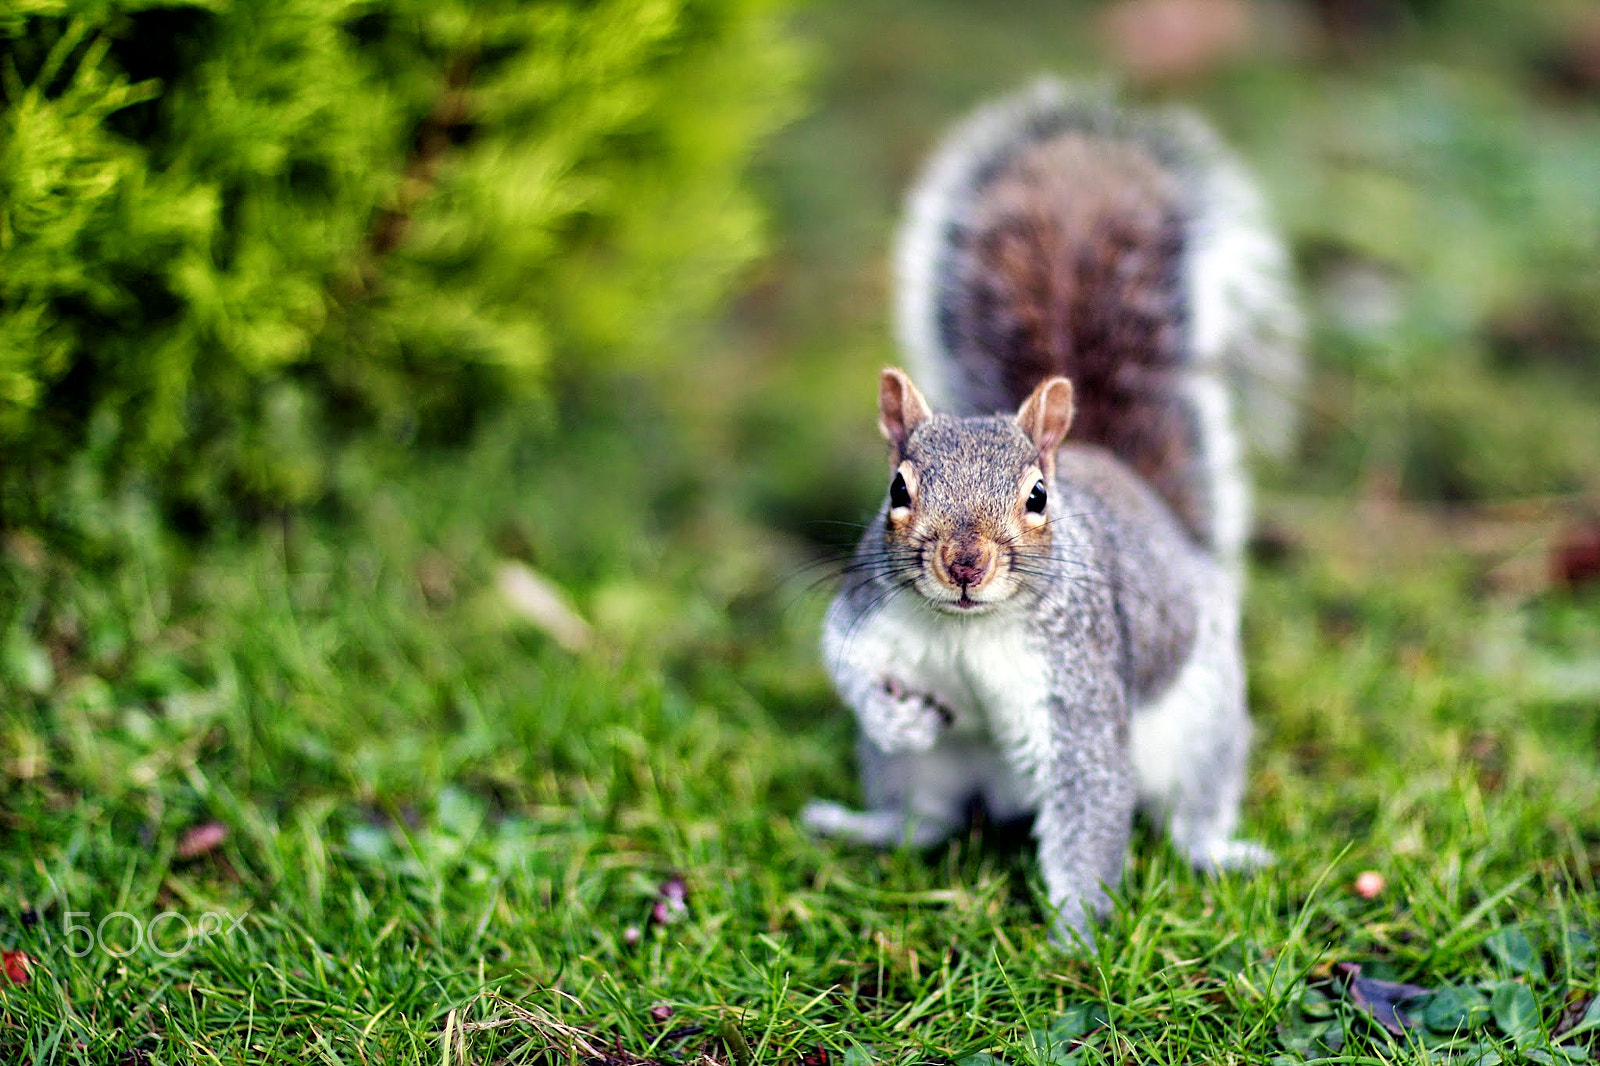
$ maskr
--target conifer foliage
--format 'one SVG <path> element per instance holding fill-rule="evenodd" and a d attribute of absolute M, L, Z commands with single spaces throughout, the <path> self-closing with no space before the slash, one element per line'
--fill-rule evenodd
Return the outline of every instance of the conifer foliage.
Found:
<path fill-rule="evenodd" d="M 332 441 L 348 426 L 452 434 L 486 398 L 535 389 L 549 360 L 642 360 L 725 291 L 734 270 L 758 251 L 761 221 L 742 174 L 752 148 L 791 108 L 797 63 L 769 0 L 12 0 L 0 16 L 0 519 L 50 524 L 60 485 L 150 476 L 165 499 L 207 511 L 308 501 L 326 489 Z"/>

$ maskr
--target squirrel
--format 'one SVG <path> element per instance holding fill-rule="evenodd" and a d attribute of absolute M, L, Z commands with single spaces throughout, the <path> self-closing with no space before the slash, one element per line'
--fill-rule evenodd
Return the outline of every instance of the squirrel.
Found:
<path fill-rule="evenodd" d="M 954 129 L 912 190 L 896 253 L 898 338 L 917 377 L 946 412 L 937 413 L 907 372 L 885 368 L 879 383 L 879 426 L 892 451 L 888 496 L 857 547 L 823 626 L 823 660 L 839 694 L 860 722 L 858 752 L 866 810 L 815 799 L 800 814 L 810 832 L 879 847 L 935 845 L 961 829 L 974 799 L 1000 821 L 1031 815 L 1057 943 L 1090 943 L 1120 881 L 1136 809 L 1148 813 L 1191 865 L 1203 872 L 1254 868 L 1272 861 L 1266 848 L 1235 836 L 1251 734 L 1240 638 L 1242 555 L 1249 524 L 1249 487 L 1234 406 L 1245 408 L 1252 443 L 1280 452 L 1291 438 L 1301 332 L 1285 250 L 1248 175 L 1200 120 L 1183 111 L 1129 112 L 1102 96 L 1049 80 L 981 109 Z"/>

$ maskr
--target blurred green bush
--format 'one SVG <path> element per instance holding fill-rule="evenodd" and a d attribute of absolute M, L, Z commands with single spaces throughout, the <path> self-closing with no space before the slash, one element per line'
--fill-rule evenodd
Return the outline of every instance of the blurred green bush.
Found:
<path fill-rule="evenodd" d="M 308 502 L 327 492 L 339 441 L 354 427 L 399 439 L 462 437 L 486 400 L 538 393 L 552 355 L 575 367 L 645 362 L 668 336 L 706 310 L 759 247 L 761 218 L 742 181 L 751 151 L 795 106 L 799 60 L 778 19 L 781 0 L 600 0 L 13 0 L 0 11 L 0 509 L 5 524 L 72 528 L 71 499 L 99 498 L 131 476 L 148 477 L 164 504 L 201 518 Z"/>

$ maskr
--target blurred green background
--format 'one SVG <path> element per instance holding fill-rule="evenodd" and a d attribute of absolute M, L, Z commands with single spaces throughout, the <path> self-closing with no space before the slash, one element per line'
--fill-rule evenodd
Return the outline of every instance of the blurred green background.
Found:
<path fill-rule="evenodd" d="M 972 1022 L 897 1023 L 943 943 L 1004 944 L 1015 966 L 1042 953 L 1024 853 L 957 844 L 944 864 L 845 853 L 804 840 L 788 819 L 810 794 L 851 798 L 850 725 L 819 672 L 814 645 L 829 567 L 883 491 L 873 375 L 890 362 L 888 248 L 902 193 L 941 130 L 966 109 L 1043 72 L 1115 80 L 1132 100 L 1192 102 L 1257 171 L 1291 243 L 1312 331 L 1301 447 L 1264 480 L 1247 623 L 1260 749 L 1247 819 L 1285 857 L 1284 890 L 1309 908 L 1319 885 L 1376 866 L 1426 905 L 1370 922 L 1341 902 L 1291 935 L 1259 916 L 1197 936 L 1208 958 L 1297 938 L 1337 944 L 1425 984 L 1490 966 L 1476 942 L 1444 935 L 1494 892 L 1543 938 L 1600 862 L 1600 6 L 1508 0 L 1108 0 L 1101 2 L 658 0 L 560 2 L 21 0 L 0 11 L 0 939 L 42 963 L 39 980 L 0 988 L 0 1050 L 110 1061 L 131 1049 L 185 1062 L 209 1041 L 240 1062 L 265 1024 L 274 1054 L 318 1046 L 299 1022 L 315 1017 L 340 1051 L 437 1061 L 445 1021 L 493 991 L 521 997 L 558 983 L 587 1003 L 577 1022 L 648 1043 L 640 1018 L 658 996 L 707 1025 L 736 1005 L 768 1027 L 761 1058 L 857 1040 L 937 1056 L 1004 1045 L 1067 995 L 1104 990 L 1074 963 Z M 153 913 L 169 908 L 249 910 L 252 937 L 173 959 L 63 954 L 65 911 Z M 690 879 L 697 923 L 633 949 L 623 936 L 673 870 Z M 1151 907 L 1187 914 L 1212 895 L 1143 842 L 1133 872 Z M 1255 1052 L 1295 1054 L 1275 1010 L 1245 998 L 1204 1024 Z M 949 884 L 997 904 L 928 916 L 906 900 Z M 850 1025 L 803 1004 L 829 986 L 855 989 Z M 1550 1019 L 1593 984 L 1556 981 L 1538 987 Z M 226 841 L 196 856 L 188 833 L 215 822 Z M 877 945 L 877 985 L 854 977 L 864 942 Z M 367 959 L 364 972 L 323 967 L 323 957 Z M 1182 986 L 1210 996 L 1204 964 Z"/>

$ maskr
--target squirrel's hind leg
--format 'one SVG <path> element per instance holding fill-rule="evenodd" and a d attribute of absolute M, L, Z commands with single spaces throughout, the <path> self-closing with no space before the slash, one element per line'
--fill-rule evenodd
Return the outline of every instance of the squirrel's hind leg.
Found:
<path fill-rule="evenodd" d="M 1246 778 L 1250 734 L 1242 659 L 1235 628 L 1213 619 L 1205 626 L 1189 661 L 1167 691 L 1135 717 L 1133 727 L 1134 758 L 1141 782 L 1141 805 L 1165 827 L 1173 845 L 1196 870 L 1208 873 L 1251 870 L 1270 864 L 1274 857 L 1263 845 L 1235 837 Z"/>
<path fill-rule="evenodd" d="M 1239 707 L 1236 724 L 1211 732 L 1195 750 L 1193 759 L 1170 800 L 1165 819 L 1170 840 L 1195 870 L 1207 873 L 1253 870 L 1273 863 L 1273 854 L 1262 845 L 1235 837 L 1246 774 L 1248 726 Z"/>
<path fill-rule="evenodd" d="M 1241 723 L 1240 728 L 1210 737 L 1211 745 L 1202 745 L 1189 777 L 1178 788 L 1165 822 L 1171 842 L 1197 871 L 1214 874 L 1226 871 L 1250 871 L 1273 863 L 1273 854 L 1262 845 L 1235 836 L 1245 780 L 1247 756 L 1247 727 Z"/>
<path fill-rule="evenodd" d="M 1180 796 L 1167 821 L 1167 829 L 1173 844 L 1196 871 L 1213 874 L 1228 871 L 1249 871 L 1270 865 L 1274 860 L 1273 854 L 1261 844 L 1234 836 L 1243 775 L 1242 765 L 1235 781 L 1216 781 L 1216 791 L 1192 793 Z"/>

